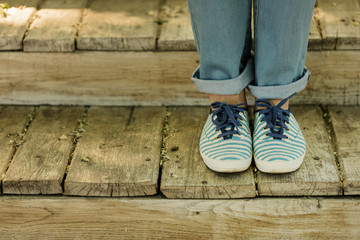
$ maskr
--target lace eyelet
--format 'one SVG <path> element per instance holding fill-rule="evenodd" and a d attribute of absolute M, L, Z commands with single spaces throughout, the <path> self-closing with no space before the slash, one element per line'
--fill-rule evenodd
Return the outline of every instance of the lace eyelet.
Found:
<path fill-rule="evenodd" d="M 219 139 L 218 135 L 216 138 L 217 139 Z"/>
<path fill-rule="evenodd" d="M 266 130 L 266 127 L 263 127 L 263 130 Z"/>
<path fill-rule="evenodd" d="M 266 134 L 264 135 L 268 137 L 269 136 L 267 132 Z"/>
<path fill-rule="evenodd" d="M 284 129 L 289 132 L 291 130 L 288 129 Z"/>
<path fill-rule="evenodd" d="M 287 137 L 286 135 L 286 139 L 289 139 L 288 135 Z"/>
<path fill-rule="evenodd" d="M 261 119 L 260 122 L 263 122 L 263 119 Z"/>

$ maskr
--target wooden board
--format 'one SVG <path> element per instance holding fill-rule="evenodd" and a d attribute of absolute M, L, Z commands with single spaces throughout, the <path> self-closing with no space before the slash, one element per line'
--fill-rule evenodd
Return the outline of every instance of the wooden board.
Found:
<path fill-rule="evenodd" d="M 3 183 L 3 194 L 57 194 L 62 193 L 62 183 L 65 171 L 73 144 L 73 137 L 70 132 L 77 127 L 78 121 L 81 118 L 84 111 L 83 107 L 74 107 L 68 106 L 64 107 L 46 106 L 42 106 L 36 111 L 36 115 L 30 126 L 25 138 L 25 142 L 18 148 L 10 165 Z M 62 135 L 67 136 L 67 139 L 59 140 Z"/>
<path fill-rule="evenodd" d="M 0 106 L 0 142 L 1 146 L 0 151 L 0 183 L 4 179 L 6 171 L 13 155 L 15 146 L 21 142 L 22 135 L 24 132 L 25 125 L 29 117 L 28 115 L 32 112 L 34 108 L 29 106 Z"/>
<path fill-rule="evenodd" d="M 160 18 L 166 20 L 161 26 L 161 31 L 160 36 L 158 40 L 158 50 L 196 50 L 196 44 L 195 46 L 194 36 L 192 31 L 191 22 L 187 1 L 181 0 L 168 0 L 162 7 L 160 13 Z"/>
<path fill-rule="evenodd" d="M 41 4 L 41 8 L 36 14 L 37 17 L 31 25 L 24 40 L 24 51 L 54 52 L 66 52 L 75 50 L 75 38 L 77 31 L 77 25 L 80 20 L 83 8 L 85 7 L 87 0 L 68 1 L 58 0 L 47 0 Z"/>
<path fill-rule="evenodd" d="M 35 14 L 39 0 L 25 0 L 21 1 L 11 0 L 6 1 L 9 6 L 6 18 L 0 16 L 0 50 L 18 50 L 23 49 L 23 39 L 26 31 Z"/>
<path fill-rule="evenodd" d="M 293 106 L 292 111 L 302 130 L 307 144 L 306 148 L 307 150 L 305 159 L 300 169 L 292 173 L 280 174 L 269 174 L 258 172 L 258 190 L 260 196 L 305 196 L 312 195 L 316 196 L 323 195 L 342 195 L 342 184 L 337 173 L 337 168 L 330 141 L 325 126 L 321 111 L 318 106 Z"/>
<path fill-rule="evenodd" d="M 199 151 L 199 141 L 202 128 L 206 120 L 209 109 L 204 107 L 172 107 L 168 110 L 170 115 L 168 120 L 169 136 L 166 140 L 165 144 L 166 156 L 163 163 L 160 191 L 168 198 L 238 198 L 255 197 L 255 185 L 251 167 L 247 171 L 240 173 L 222 173 L 214 172 L 206 166 L 201 157 Z"/>
<path fill-rule="evenodd" d="M 339 160 L 343 163 L 345 179 L 344 186 L 344 194 L 351 195 L 360 194 L 360 151 L 359 153 L 360 145 L 359 139 L 360 131 L 360 126 L 359 122 L 360 114 L 360 110 L 358 106 L 348 106 L 344 107 L 336 106 L 330 106 L 329 110 L 335 133 Z"/>
<path fill-rule="evenodd" d="M 319 15 L 319 9 L 316 7 L 315 6 L 311 22 L 309 34 L 308 46 L 308 50 L 322 50 L 322 46 L 323 42 L 322 38 L 322 34 L 319 21 L 320 16 Z"/>
<path fill-rule="evenodd" d="M 87 115 L 87 120 L 91 125 L 85 128 L 84 137 L 80 139 L 75 150 L 74 154 L 65 183 L 65 194 L 70 195 L 93 196 L 135 196 L 152 195 L 157 193 L 157 185 L 159 170 L 160 153 L 162 124 L 165 113 L 163 108 L 153 107 L 137 107 L 133 109 L 128 107 L 91 107 Z"/>
<path fill-rule="evenodd" d="M 360 2 L 357 0 L 349 0 L 345 1 L 341 0 L 318 0 L 317 3 L 318 6 L 321 11 L 321 15 L 320 19 L 323 36 L 323 49 L 347 49 L 349 50 L 360 49 Z"/>
<path fill-rule="evenodd" d="M 206 94 L 200 93 L 190 79 L 191 74 L 198 64 L 198 57 L 195 51 L 124 52 L 79 51 L 72 53 L 44 53 L 0 52 L 0 104 L 65 104 L 100 105 L 208 105 L 208 100 Z M 306 89 L 292 98 L 292 103 L 319 104 L 331 104 L 350 105 L 359 104 L 360 86 L 359 78 L 360 74 L 360 51 L 310 51 L 307 55 L 307 66 L 312 73 Z"/>
<path fill-rule="evenodd" d="M 106 1 L 98 0 L 91 1 L 90 8 L 85 13 L 77 41 L 77 49 L 86 50 L 154 50 L 155 46 L 157 27 L 155 19 L 159 5 L 159 0 L 134 0 L 130 1 L 126 0 L 108 0 Z M 152 17 L 149 13 L 150 11 L 155 15 Z"/>
<path fill-rule="evenodd" d="M 360 198 L 341 199 L 311 198 L 266 198 L 246 200 L 195 200 L 98 198 L 52 197 L 7 197 L 0 197 L 0 217 L 1 221 L 0 234 L 6 239 L 141 239 L 289 239 L 357 239 L 360 234 Z"/>

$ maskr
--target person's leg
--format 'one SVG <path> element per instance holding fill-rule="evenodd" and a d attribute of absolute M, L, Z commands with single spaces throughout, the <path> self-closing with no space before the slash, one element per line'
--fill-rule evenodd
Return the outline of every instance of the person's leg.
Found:
<path fill-rule="evenodd" d="M 230 104 L 245 102 L 244 88 L 253 80 L 253 59 L 251 53 L 251 0 L 228 0 L 224 2 L 216 0 L 188 0 L 189 11 L 191 18 L 191 22 L 197 49 L 200 60 L 200 64 L 191 75 L 191 79 L 200 91 L 208 94 L 210 102 L 221 101 Z"/>
<path fill-rule="evenodd" d="M 289 107 L 289 98 L 306 87 L 310 74 L 309 70 L 305 66 L 310 24 L 316 0 L 275 0 L 271 1 L 261 0 L 254 0 L 254 25 L 255 77 L 254 81 L 248 85 L 249 92 L 256 97 L 254 119 L 253 144 L 255 164 L 261 171 L 271 173 L 278 173 L 295 171 L 301 166 L 306 152 L 306 145 L 304 137 L 298 124 Z"/>
<path fill-rule="evenodd" d="M 253 63 L 253 57 L 251 53 L 251 0 L 188 0 L 188 4 L 195 41 L 201 64 L 192 73 L 191 78 L 200 92 L 207 93 L 211 104 L 211 109 L 202 131 L 199 146 L 200 153 L 205 163 L 210 169 L 221 172 L 235 172 L 247 170 L 252 161 L 252 144 L 249 126 L 247 109 L 242 107 L 246 105 L 244 89 L 254 78 Z"/>
<path fill-rule="evenodd" d="M 274 0 L 270 1 L 262 0 L 254 0 L 254 30 L 255 72 L 255 80 L 249 84 L 248 89 L 256 98 L 261 98 L 270 99 L 271 102 L 278 103 L 283 99 L 295 92 L 299 92 L 305 88 L 310 75 L 309 71 L 305 66 L 310 25 L 315 3 L 315 0 Z"/>

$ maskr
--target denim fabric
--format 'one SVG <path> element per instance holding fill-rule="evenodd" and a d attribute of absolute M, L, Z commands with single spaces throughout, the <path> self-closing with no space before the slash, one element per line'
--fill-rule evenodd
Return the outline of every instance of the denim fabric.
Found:
<path fill-rule="evenodd" d="M 283 99 L 295 92 L 299 92 L 305 88 L 311 72 L 305 66 L 310 25 L 316 0 L 254 0 L 254 53 L 251 52 L 251 0 L 228 0 L 224 1 L 214 0 L 187 0 L 195 42 L 200 60 L 200 64 L 191 75 L 191 79 L 195 84 L 200 92 L 219 94 L 239 94 L 246 86 L 251 94 L 258 98 L 277 99 Z"/>

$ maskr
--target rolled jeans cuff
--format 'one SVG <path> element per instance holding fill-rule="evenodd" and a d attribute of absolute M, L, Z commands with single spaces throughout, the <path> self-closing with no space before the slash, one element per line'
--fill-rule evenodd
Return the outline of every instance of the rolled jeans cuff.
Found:
<path fill-rule="evenodd" d="M 245 89 L 248 84 L 253 81 L 254 77 L 254 69 L 253 58 L 250 57 L 248 60 L 244 69 L 237 77 L 230 79 L 219 80 L 215 80 L 199 79 L 199 72 L 200 64 L 191 75 L 191 79 L 197 87 L 199 92 L 216 94 L 223 95 L 239 94 L 243 89 Z"/>
<path fill-rule="evenodd" d="M 304 68 L 304 72 L 303 76 L 299 79 L 289 84 L 273 86 L 257 86 L 250 84 L 247 87 L 250 93 L 255 97 L 261 99 L 259 98 L 272 99 L 283 99 L 290 96 L 293 93 L 302 91 L 306 86 L 310 76 L 310 72 L 305 66 Z"/>

